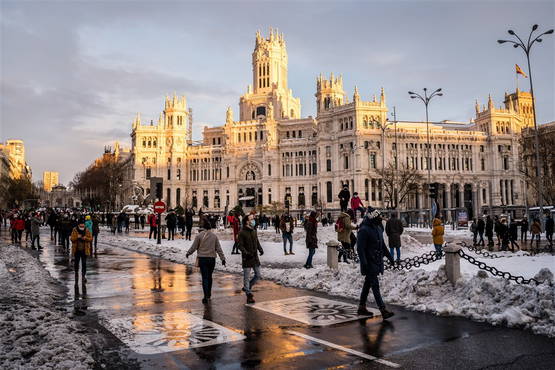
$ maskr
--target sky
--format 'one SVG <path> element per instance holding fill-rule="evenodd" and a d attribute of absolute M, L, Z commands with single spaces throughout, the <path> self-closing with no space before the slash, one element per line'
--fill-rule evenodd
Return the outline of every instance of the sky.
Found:
<path fill-rule="evenodd" d="M 223 125 L 227 106 L 232 106 L 237 120 L 239 98 L 252 81 L 251 58 L 257 29 L 267 36 L 270 26 L 284 33 L 289 59 L 289 86 L 301 100 L 303 117 L 315 114 L 316 77 L 321 73 L 343 74 L 345 92 L 351 99 L 355 84 L 363 100 L 369 100 L 384 87 L 389 108 L 395 106 L 399 120 L 425 120 L 423 103 L 409 99 L 407 91 L 442 88 L 445 95 L 430 102 L 430 120 L 448 120 L 467 121 L 473 118 L 475 101 L 485 104 L 490 93 L 497 107 L 501 104 L 505 93 L 515 90 L 515 62 L 528 72 L 524 52 L 509 45 L 498 45 L 496 39 L 509 38 L 508 28 L 525 37 L 536 22 L 543 31 L 555 27 L 555 1 L 364 1 L 136 1 L 0 1 L 0 140 L 19 138 L 25 141 L 27 159 L 35 180 L 41 179 L 43 171 L 59 171 L 61 183 L 67 184 L 77 172 L 83 170 L 110 145 L 118 140 L 129 147 L 132 119 L 140 111 L 143 122 L 157 121 L 167 94 L 185 95 L 194 117 L 194 138 L 199 139 L 203 126 Z M 555 121 L 555 38 L 552 34 L 532 50 L 532 70 L 539 123 Z M 519 86 L 528 91 L 528 80 L 520 79 Z"/>

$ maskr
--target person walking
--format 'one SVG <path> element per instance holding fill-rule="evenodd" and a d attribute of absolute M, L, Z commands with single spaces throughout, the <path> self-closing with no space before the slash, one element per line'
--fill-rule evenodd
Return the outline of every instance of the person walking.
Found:
<path fill-rule="evenodd" d="M 185 234 L 185 217 L 182 211 L 178 214 L 177 215 L 177 231 L 181 234 L 182 238 Z"/>
<path fill-rule="evenodd" d="M 477 245 L 484 246 L 485 246 L 485 242 L 483 237 L 484 235 L 485 227 L 485 223 L 482 217 L 479 219 L 478 220 L 477 226 L 477 230 L 479 237 L 479 239 Z"/>
<path fill-rule="evenodd" d="M 486 217 L 485 228 L 485 234 L 488 240 L 488 249 L 491 251 L 493 248 L 494 243 L 493 238 L 493 233 L 494 225 L 493 221 L 489 215 Z"/>
<path fill-rule="evenodd" d="M 49 224 L 51 235 L 51 240 L 55 240 L 55 229 L 57 218 L 57 214 L 54 212 L 56 211 L 51 211 L 49 215 L 47 221 L 48 226 Z"/>
<path fill-rule="evenodd" d="M 521 243 L 523 240 L 526 244 L 527 240 L 527 236 L 529 228 L 529 224 L 527 219 L 526 217 L 522 219 L 520 223 L 521 228 L 520 239 Z"/>
<path fill-rule="evenodd" d="M 357 313 L 361 315 L 373 316 L 372 312 L 367 310 L 366 305 L 369 292 L 371 287 L 375 301 L 381 313 L 383 321 L 395 315 L 392 311 L 387 310 L 382 298 L 379 285 L 378 275 L 383 274 L 384 270 L 383 258 L 386 257 L 392 265 L 395 261 L 386 246 L 383 237 L 383 229 L 381 216 L 379 212 L 371 207 L 368 207 L 366 214 L 359 228 L 357 243 L 357 249 L 360 260 L 361 273 L 365 278 L 359 301 L 359 305 Z"/>
<path fill-rule="evenodd" d="M 362 202 L 362 201 L 358 195 L 358 192 L 354 192 L 352 197 L 350 201 L 350 206 L 354 213 L 354 221 L 356 224 L 356 214 L 358 210 L 360 213 L 360 217 L 363 218 L 365 210 L 364 206 Z"/>
<path fill-rule="evenodd" d="M 30 223 L 31 221 L 31 235 L 32 239 L 31 244 L 32 249 L 35 249 L 35 242 L 36 240 L 37 248 L 42 250 L 42 246 L 40 244 L 40 227 L 42 223 L 36 212 L 32 217 Z"/>
<path fill-rule="evenodd" d="M 17 214 L 14 224 L 14 228 L 16 232 L 16 242 L 21 244 L 23 232 L 25 228 L 25 222 L 22 215 L 21 214 Z"/>
<path fill-rule="evenodd" d="M 504 218 L 502 218 L 499 223 L 498 229 L 499 237 L 501 240 L 501 250 L 503 251 L 507 251 L 509 246 L 509 229 L 507 225 L 507 220 Z"/>
<path fill-rule="evenodd" d="M 64 213 L 61 217 L 60 224 L 60 231 L 62 238 L 62 245 L 65 251 L 69 251 L 70 245 L 70 237 L 72 232 L 73 226 L 68 214 Z"/>
<path fill-rule="evenodd" d="M 148 216 L 148 222 L 150 229 L 149 234 L 149 238 L 150 240 L 153 236 L 155 240 L 156 238 L 157 240 L 157 218 L 155 214 L 154 213 L 150 213 Z"/>
<path fill-rule="evenodd" d="M 185 239 L 190 241 L 191 239 L 192 230 L 193 224 L 193 217 L 195 213 L 190 207 L 188 207 L 185 213 L 185 226 L 186 228 Z"/>
<path fill-rule="evenodd" d="M 90 231 L 90 232 L 92 236 L 93 230 L 93 223 L 90 215 L 86 215 L 88 216 L 85 216 L 85 223 L 84 223 L 86 228 Z"/>
<path fill-rule="evenodd" d="M 337 237 L 338 241 L 342 244 L 342 251 L 339 252 L 338 256 L 338 260 L 340 263 L 343 256 L 343 262 L 349 264 L 347 252 L 351 249 L 351 235 L 353 228 L 350 215 L 346 212 L 341 212 L 335 224 L 335 230 L 337 233 Z"/>
<path fill-rule="evenodd" d="M 174 211 L 170 209 L 170 211 L 166 217 L 166 222 L 168 230 L 168 240 L 174 240 L 177 223 L 177 217 Z"/>
<path fill-rule="evenodd" d="M 518 238 L 518 223 L 513 218 L 509 224 L 509 239 L 511 247 L 512 252 L 515 252 L 515 245 L 517 249 L 521 249 L 520 248 L 517 242 Z"/>
<path fill-rule="evenodd" d="M 400 264 L 401 248 L 401 236 L 404 230 L 402 222 L 399 218 L 398 220 L 396 213 L 394 212 L 391 216 L 386 223 L 385 230 L 389 240 L 390 253 L 393 258 L 395 249 L 397 256 L 396 262 Z"/>
<path fill-rule="evenodd" d="M 530 245 L 532 249 L 534 240 L 536 240 L 536 248 L 539 249 L 540 247 L 541 233 L 542 231 L 540 222 L 538 218 L 534 218 L 532 225 L 530 226 L 531 236 L 531 243 Z"/>
<path fill-rule="evenodd" d="M 99 226 L 100 222 L 98 215 L 93 215 L 92 218 L 92 228 L 93 244 L 94 256 L 97 257 L 97 249 L 98 237 L 100 230 Z"/>
<path fill-rule="evenodd" d="M 202 278 L 202 285 L 204 296 L 202 300 L 202 304 L 207 304 L 211 298 L 211 292 L 213 280 L 212 277 L 216 261 L 216 255 L 219 255 L 222 265 L 225 266 L 226 262 L 218 237 L 212 232 L 211 224 L 205 219 L 203 219 L 201 227 L 204 230 L 198 234 L 186 254 L 187 258 L 195 252 L 197 252 L 198 264 Z"/>
<path fill-rule="evenodd" d="M 232 212 L 231 214 L 230 223 L 232 229 L 234 242 L 231 254 L 240 254 L 238 247 L 238 236 L 240 229 L 240 223 L 238 218 L 236 214 Z"/>
<path fill-rule="evenodd" d="M 342 212 L 346 212 L 349 202 L 351 196 L 347 184 L 344 184 L 341 191 L 339 192 L 338 196 L 340 203 L 341 210 Z"/>
<path fill-rule="evenodd" d="M 440 257 L 442 256 L 442 246 L 444 242 L 444 226 L 441 221 L 442 220 L 437 217 L 433 219 L 433 225 L 432 232 L 433 242 L 437 256 Z"/>
<path fill-rule="evenodd" d="M 79 270 L 79 265 L 81 261 L 81 283 L 87 283 L 86 274 L 86 261 L 87 257 L 91 256 L 91 249 L 92 233 L 85 226 L 85 221 L 80 220 L 77 227 L 73 229 L 71 236 L 72 247 L 71 254 L 74 260 L 75 284 L 78 284 Z"/>
<path fill-rule="evenodd" d="M 473 246 L 475 246 L 477 245 L 477 241 L 478 227 L 476 219 L 472 219 L 472 222 L 470 226 L 470 230 L 473 236 Z"/>
<path fill-rule="evenodd" d="M 494 216 L 494 231 L 496 236 L 497 242 L 497 246 L 498 248 L 501 244 L 501 240 L 500 229 L 501 224 L 500 220 L 498 216 Z"/>
<path fill-rule="evenodd" d="M 248 304 L 256 303 L 255 302 L 252 292 L 252 287 L 260 278 L 260 263 L 258 254 L 263 255 L 264 253 L 259 241 L 255 227 L 254 215 L 250 214 L 249 216 L 243 218 L 243 226 L 238 236 L 239 243 L 238 247 L 242 255 L 242 261 L 244 285 L 243 288 L 246 294 Z M 251 270 L 254 270 L 254 275 L 251 279 Z"/>
<path fill-rule="evenodd" d="M 294 222 L 288 211 L 281 217 L 280 223 L 280 229 L 282 233 L 283 244 L 284 254 L 287 255 L 294 255 L 293 248 L 293 236 L 292 236 L 294 228 Z M 289 241 L 289 254 L 287 251 L 287 241 Z"/>
<path fill-rule="evenodd" d="M 317 224 L 316 215 L 317 215 L 315 211 L 311 211 L 307 220 L 306 221 L 304 226 L 306 234 L 306 246 L 309 252 L 306 262 L 304 266 L 306 269 L 313 268 L 312 261 L 317 247 L 318 249 L 317 228 Z"/>
<path fill-rule="evenodd" d="M 145 224 L 145 215 L 143 214 L 140 215 L 140 220 L 141 230 L 144 230 Z"/>
<path fill-rule="evenodd" d="M 546 240 L 548 241 L 549 245 L 551 251 L 553 251 L 553 240 L 554 226 L 554 222 L 553 218 L 550 213 L 550 215 L 548 215 L 545 222 L 545 226 Z"/>
<path fill-rule="evenodd" d="M 276 234 L 280 234 L 281 232 L 280 225 L 281 217 L 277 214 L 276 214 L 273 219 L 273 222 L 275 229 Z"/>

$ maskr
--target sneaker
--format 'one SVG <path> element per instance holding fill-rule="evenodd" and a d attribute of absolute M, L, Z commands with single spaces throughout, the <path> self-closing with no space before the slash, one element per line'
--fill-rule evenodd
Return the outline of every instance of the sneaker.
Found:
<path fill-rule="evenodd" d="M 289 253 L 285 252 L 284 251 L 284 255 L 289 255 Z"/>
<path fill-rule="evenodd" d="M 295 253 L 291 251 L 290 250 L 289 254 L 294 255 L 295 255 Z"/>
<path fill-rule="evenodd" d="M 384 309 L 380 309 L 381 315 L 384 321 L 388 319 L 395 315 L 394 314 L 393 312 L 386 310 L 388 309 L 382 308 Z"/>
<path fill-rule="evenodd" d="M 255 302 L 253 295 L 249 293 L 248 295 L 247 293 L 247 304 L 254 304 Z"/>
<path fill-rule="evenodd" d="M 362 305 L 359 305 L 357 312 L 358 315 L 365 316 L 373 317 L 373 313 L 370 311 L 368 311 L 366 307 Z"/>

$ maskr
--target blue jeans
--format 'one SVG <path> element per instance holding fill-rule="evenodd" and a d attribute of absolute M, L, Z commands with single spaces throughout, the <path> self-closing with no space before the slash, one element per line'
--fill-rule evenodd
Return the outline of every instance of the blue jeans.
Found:
<path fill-rule="evenodd" d="M 287 253 L 287 248 L 286 250 L 287 242 L 288 240 L 290 244 L 289 252 L 292 253 L 293 243 L 292 233 L 288 232 L 284 232 L 282 233 L 283 243 L 284 253 Z"/>
<path fill-rule="evenodd" d="M 307 260 L 305 265 L 308 266 L 312 266 L 312 260 L 315 253 L 316 248 L 308 248 L 309 252 Z"/>
<path fill-rule="evenodd" d="M 390 247 L 390 253 L 393 258 L 394 254 L 394 250 L 396 250 L 397 254 L 397 260 L 400 260 L 401 250 L 400 252 L 400 247 L 394 247 L 396 248 Z"/>
<path fill-rule="evenodd" d="M 256 266 L 254 267 L 244 267 L 243 270 L 244 286 L 244 290 L 246 294 L 251 294 L 251 289 L 254 284 L 260 279 L 260 266 Z M 251 268 L 254 272 L 254 277 L 250 278 L 250 274 Z"/>
<path fill-rule="evenodd" d="M 442 256 L 442 244 L 434 244 L 435 249 L 438 256 Z"/>

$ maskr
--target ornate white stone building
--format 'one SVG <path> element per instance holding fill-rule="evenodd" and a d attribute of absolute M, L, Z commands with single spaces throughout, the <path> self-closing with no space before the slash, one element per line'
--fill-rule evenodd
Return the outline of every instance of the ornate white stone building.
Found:
<path fill-rule="evenodd" d="M 342 76 L 316 77 L 316 93 L 317 117 L 302 117 L 300 100 L 294 97 L 287 80 L 288 58 L 283 35 L 270 30 L 269 39 L 257 34 L 252 60 L 252 83 L 239 101 L 239 119 L 235 121 L 232 109 L 228 108 L 224 125 L 204 129 L 201 144 L 191 141 L 192 115 L 184 97 L 168 97 L 157 124 L 142 125 L 139 114 L 134 121 L 131 135 L 134 160 L 134 181 L 149 192 L 149 177 L 163 177 L 164 197 L 169 206 L 195 206 L 204 210 L 220 212 L 241 202 L 244 206 L 267 205 L 273 202 L 288 203 L 293 210 L 321 207 L 326 210 L 339 209 L 337 196 L 342 184 L 348 183 L 350 190 L 358 192 L 365 204 L 377 207 L 388 207 L 388 202 L 382 194 L 379 168 L 396 160 L 420 171 L 426 180 L 426 122 L 398 121 L 394 126 L 389 119 L 384 89 L 370 101 L 362 100 L 356 87 L 351 101 L 345 94 Z M 430 122 L 432 182 L 440 183 L 438 202 L 442 208 L 450 209 L 467 207 L 471 214 L 484 207 L 518 205 L 522 204 L 523 181 L 518 168 L 518 136 L 523 127 L 532 125 L 531 94 L 518 91 L 505 97 L 504 106 L 496 109 L 490 96 L 487 106 L 481 107 L 476 102 L 476 119 L 470 122 Z M 427 189 L 425 183 L 418 183 L 402 205 L 402 209 L 427 208 Z"/>

